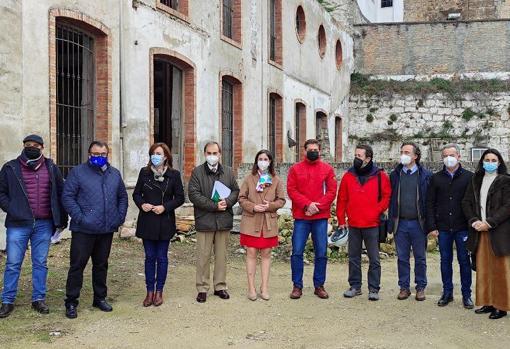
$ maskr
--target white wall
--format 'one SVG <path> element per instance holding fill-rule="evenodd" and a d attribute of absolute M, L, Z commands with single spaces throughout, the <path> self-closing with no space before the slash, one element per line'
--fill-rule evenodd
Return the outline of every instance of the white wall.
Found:
<path fill-rule="evenodd" d="M 381 0 L 357 0 L 360 9 L 363 14 L 370 22 L 375 23 L 402 22 L 404 17 L 404 0 L 393 0 L 393 6 L 391 7 L 381 8 Z"/>

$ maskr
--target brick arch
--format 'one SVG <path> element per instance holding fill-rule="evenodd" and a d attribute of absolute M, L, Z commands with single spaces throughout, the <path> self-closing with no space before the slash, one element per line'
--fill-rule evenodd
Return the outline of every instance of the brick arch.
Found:
<path fill-rule="evenodd" d="M 149 104 L 150 108 L 149 112 L 150 118 L 149 123 L 150 131 L 149 129 L 150 145 L 154 140 L 154 109 L 153 86 L 153 79 L 154 59 L 159 58 L 163 59 L 176 66 L 183 71 L 183 82 L 184 86 L 183 95 L 183 112 L 182 116 L 183 124 L 182 142 L 183 156 L 183 175 L 186 182 L 189 179 L 192 171 L 195 166 L 197 159 L 196 120 L 196 85 L 195 64 L 187 57 L 173 50 L 160 47 L 154 47 L 149 50 L 149 76 L 150 80 L 149 91 Z"/>
<path fill-rule="evenodd" d="M 50 144 L 50 156 L 57 158 L 57 84 L 56 75 L 57 71 L 56 52 L 56 30 L 57 20 L 64 22 L 85 31 L 89 34 L 94 37 L 95 43 L 94 49 L 95 53 L 95 113 L 94 128 L 95 138 L 112 144 L 112 61 L 111 57 L 112 51 L 112 43 L 111 32 L 109 28 L 101 22 L 81 12 L 68 9 L 54 8 L 49 9 L 49 32 L 48 36 L 49 44 L 49 98 Z"/>
<path fill-rule="evenodd" d="M 243 83 L 241 77 L 237 74 L 229 70 L 222 70 L 219 75 L 219 112 L 218 116 L 219 122 L 219 133 L 220 131 L 219 139 L 221 144 L 222 136 L 222 111 L 223 107 L 222 102 L 222 84 L 224 80 L 233 85 L 233 150 L 232 168 L 236 171 L 238 166 L 242 163 L 243 159 Z"/>

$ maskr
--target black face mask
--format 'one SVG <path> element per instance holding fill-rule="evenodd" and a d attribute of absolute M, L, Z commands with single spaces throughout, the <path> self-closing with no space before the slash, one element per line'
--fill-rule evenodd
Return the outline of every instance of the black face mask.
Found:
<path fill-rule="evenodd" d="M 353 165 L 356 170 L 362 169 L 361 168 L 363 165 L 363 160 L 359 159 L 360 158 L 355 158 L 353 161 Z"/>
<path fill-rule="evenodd" d="M 25 147 L 23 151 L 25 156 L 30 160 L 33 160 L 39 158 L 41 155 L 41 149 L 40 149 L 36 147 Z"/>
<path fill-rule="evenodd" d="M 319 152 L 317 151 L 307 151 L 307 152 L 306 156 L 308 160 L 313 161 L 319 159 Z"/>

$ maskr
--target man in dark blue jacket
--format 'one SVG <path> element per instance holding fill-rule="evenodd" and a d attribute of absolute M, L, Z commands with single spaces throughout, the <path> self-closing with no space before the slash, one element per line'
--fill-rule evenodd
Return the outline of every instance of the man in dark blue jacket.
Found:
<path fill-rule="evenodd" d="M 45 158 L 42 152 L 44 148 L 43 139 L 37 135 L 29 135 L 23 141 L 23 151 L 19 157 L 6 163 L 0 171 L 0 208 L 7 213 L 5 224 L 7 240 L 7 257 L 3 282 L 2 305 L 0 309 L 0 318 L 6 318 L 13 310 L 22 263 L 30 240 L 31 248 L 32 270 L 32 307 L 41 314 L 49 314 L 49 309 L 45 302 L 46 295 L 47 265 L 47 258 L 52 234 L 58 229 L 62 231 L 67 225 L 67 215 L 61 203 L 61 197 L 63 185 L 62 175 L 51 159 Z"/>
<path fill-rule="evenodd" d="M 106 282 L 107 278 L 108 261 L 114 232 L 124 223 L 128 206 L 128 196 L 120 172 L 108 163 L 108 144 L 94 140 L 89 147 L 89 160 L 71 170 L 65 182 L 62 200 L 63 204 L 71 218 L 70 230 L 72 231 L 72 237 L 70 255 L 70 266 L 66 286 L 66 317 L 71 318 L 77 318 L 78 301 L 83 281 L 83 272 L 90 257 L 92 260 L 92 280 L 94 295 L 93 306 L 103 311 L 112 311 L 112 307 L 106 302 L 107 290 Z"/>
<path fill-rule="evenodd" d="M 412 249 L 415 262 L 414 268 L 416 288 L 416 301 L 425 301 L 425 289 L 427 285 L 426 268 L 426 258 L 427 236 L 425 223 L 426 219 L 426 198 L 428 186 L 432 173 L 420 165 L 421 152 L 418 146 L 411 142 L 402 143 L 401 150 L 400 164 L 394 169 L 390 175 L 392 190 L 389 213 L 390 232 L 395 233 L 395 242 L 398 258 L 398 270 L 400 291 L 397 297 L 400 301 L 406 299 L 411 295 L 410 286 L 410 254 Z"/>
<path fill-rule="evenodd" d="M 430 182 L 427 201 L 428 230 L 432 236 L 438 236 L 441 259 L 441 272 L 443 287 L 443 293 L 438 302 L 438 306 L 447 306 L 453 299 L 453 284 L 452 280 L 453 274 L 453 243 L 455 242 L 457 257 L 459 263 L 463 304 L 466 309 L 472 309 L 474 306 L 471 296 L 472 275 L 470 258 L 465 245 L 468 235 L 468 221 L 463 212 L 461 204 L 465 193 L 472 180 L 473 173 L 463 168 L 460 163 L 460 150 L 457 144 L 448 144 L 443 147 L 442 152 L 444 166 L 442 170 L 434 174 Z"/>

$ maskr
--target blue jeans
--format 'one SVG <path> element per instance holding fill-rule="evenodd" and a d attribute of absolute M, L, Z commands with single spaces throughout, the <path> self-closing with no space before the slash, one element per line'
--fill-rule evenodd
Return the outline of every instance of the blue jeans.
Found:
<path fill-rule="evenodd" d="M 294 223 L 294 228 L 292 238 L 292 252 L 291 259 L 292 279 L 294 286 L 303 289 L 303 270 L 304 268 L 303 255 L 308 237 L 311 232 L 315 256 L 313 281 L 316 288 L 324 285 L 326 278 L 327 256 L 327 230 L 328 224 L 327 219 L 307 220 L 301 220 L 297 219 Z"/>
<path fill-rule="evenodd" d="M 143 242 L 145 253 L 145 278 L 147 291 L 154 291 L 156 286 L 156 291 L 162 291 L 164 287 L 167 275 L 168 267 L 168 258 L 169 240 L 152 240 L 144 239 Z"/>
<path fill-rule="evenodd" d="M 53 220 L 36 220 L 34 224 L 29 226 L 7 228 L 6 235 L 7 247 L 6 245 L 7 258 L 4 276 L 4 284 L 2 298 L 2 302 L 8 304 L 13 304 L 16 298 L 17 291 L 21 268 L 28 245 L 29 240 L 31 247 L 32 271 L 32 282 L 33 288 L 32 297 L 32 301 L 45 300 L 46 295 L 47 267 L 47 259 L 51 237 L 54 231 Z"/>
<path fill-rule="evenodd" d="M 453 284 L 452 280 L 453 274 L 453 269 L 452 265 L 453 261 L 453 244 L 455 241 L 458 262 L 460 267 L 461 286 L 461 290 L 463 297 L 471 297 L 471 292 L 472 276 L 470 258 L 467 250 L 465 246 L 465 242 L 468 236 L 468 232 L 466 231 L 451 232 L 445 231 L 439 231 L 439 245 L 441 260 L 441 272 L 444 294 L 453 295 Z"/>
<path fill-rule="evenodd" d="M 424 290 L 427 285 L 426 268 L 426 257 L 427 237 L 417 220 L 400 220 L 399 222 L 397 231 L 395 235 L 395 241 L 398 258 L 398 273 L 399 279 L 398 283 L 401 289 L 410 290 L 410 254 L 412 249 L 415 262 L 414 267 L 416 290 Z"/>

